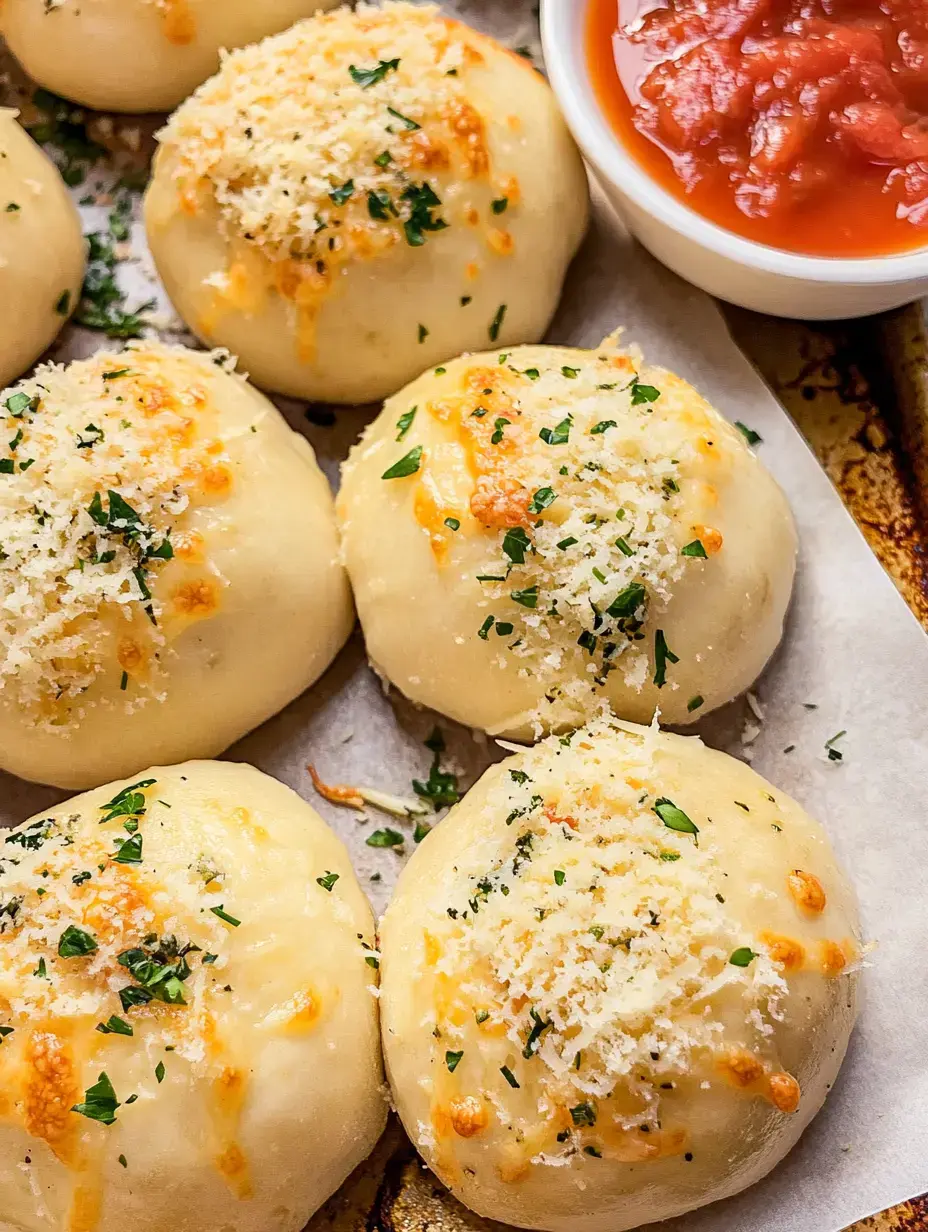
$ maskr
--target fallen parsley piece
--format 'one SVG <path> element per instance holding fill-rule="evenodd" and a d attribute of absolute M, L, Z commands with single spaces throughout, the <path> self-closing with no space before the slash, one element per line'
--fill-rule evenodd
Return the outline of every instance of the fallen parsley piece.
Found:
<path fill-rule="evenodd" d="M 746 968 L 758 956 L 750 947 L 738 947 L 731 955 L 729 959 L 729 964 L 737 967 Z"/>
<path fill-rule="evenodd" d="M 665 687 L 666 679 L 666 669 L 668 663 L 675 664 L 679 662 L 679 658 L 668 646 L 663 630 L 658 629 L 655 634 L 655 673 L 652 682 L 659 688 Z"/>
<path fill-rule="evenodd" d="M 363 89 L 368 89 L 372 86 L 383 81 L 389 72 L 398 70 L 400 59 L 396 58 L 387 61 L 381 60 L 375 67 L 367 69 L 360 69 L 353 65 L 349 65 L 349 73 L 353 81 Z"/>
<path fill-rule="evenodd" d="M 383 480 L 407 477 L 419 471 L 423 450 L 423 445 L 417 445 L 408 453 L 386 470 L 381 477 Z"/>
<path fill-rule="evenodd" d="M 734 425 L 742 435 L 750 447 L 762 442 L 763 438 L 755 431 L 740 421 L 735 421 Z"/>
<path fill-rule="evenodd" d="M 75 926 L 71 925 L 66 928 L 60 937 L 57 950 L 60 957 L 69 958 L 86 956 L 97 951 L 98 947 L 97 942 L 91 934 Z"/>
<path fill-rule="evenodd" d="M 105 1125 L 111 1125 L 116 1121 L 115 1112 L 120 1105 L 111 1082 L 106 1073 L 102 1072 L 99 1076 L 97 1083 L 86 1090 L 84 1102 L 74 1105 L 71 1110 L 90 1119 L 95 1120 Z"/>
<path fill-rule="evenodd" d="M 676 832 L 698 836 L 699 830 L 685 812 L 677 806 L 668 798 L 663 797 L 658 799 L 653 807 L 653 811 L 659 816 L 665 827 Z"/>
<path fill-rule="evenodd" d="M 387 848 L 398 847 L 404 843 L 404 836 L 400 833 L 390 828 L 376 830 L 366 838 L 366 845 L 376 848 Z"/>

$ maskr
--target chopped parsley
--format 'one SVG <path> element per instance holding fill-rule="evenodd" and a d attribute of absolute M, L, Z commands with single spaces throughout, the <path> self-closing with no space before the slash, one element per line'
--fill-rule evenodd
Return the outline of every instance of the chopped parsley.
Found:
<path fill-rule="evenodd" d="M 511 421 L 504 417 L 498 417 L 495 421 L 494 426 L 494 430 L 491 437 L 491 444 L 497 444 L 502 443 L 505 427 L 510 425 Z"/>
<path fill-rule="evenodd" d="M 105 805 L 100 806 L 102 812 L 108 814 L 100 820 L 101 825 L 120 817 L 141 816 L 146 810 L 146 801 L 142 791 L 157 783 L 156 779 L 142 780 L 130 785 L 123 789 Z"/>
<path fill-rule="evenodd" d="M 538 589 L 537 585 L 533 585 L 528 588 L 511 592 L 511 597 L 513 601 L 529 609 L 533 609 L 537 608 L 538 598 Z"/>
<path fill-rule="evenodd" d="M 376 830 L 366 838 L 366 845 L 376 848 L 388 848 L 397 847 L 403 844 L 405 840 L 402 834 L 390 828 Z"/>
<path fill-rule="evenodd" d="M 89 258 L 80 301 L 73 320 L 87 328 L 101 331 L 114 338 L 139 338 L 145 325 L 144 314 L 156 306 L 154 300 L 147 301 L 131 312 L 126 310 L 126 296 L 117 283 L 116 271 L 120 261 L 113 244 L 125 241 L 129 234 L 128 220 L 131 213 L 131 200 L 127 198 L 117 203 L 109 218 L 109 233 L 95 232 L 88 235 Z"/>
<path fill-rule="evenodd" d="M 538 1014 L 533 1006 L 530 1011 L 531 1028 L 521 1055 L 526 1059 L 531 1059 L 537 1051 L 542 1036 L 545 1031 L 551 1028 L 553 1024 L 550 1020 L 546 1021 Z"/>
<path fill-rule="evenodd" d="M 186 1005 L 183 987 L 191 972 L 187 959 L 188 954 L 200 948 L 189 943 L 181 948 L 174 936 L 170 935 L 159 940 L 154 936 L 146 938 L 142 946 L 124 951 L 117 956 L 117 961 L 136 980 L 137 986 L 127 986 L 119 991 L 120 1002 L 125 1012 L 155 1000 L 174 1005 Z"/>
<path fill-rule="evenodd" d="M 84 1102 L 74 1105 L 71 1111 L 106 1125 L 111 1125 L 116 1121 L 115 1112 L 120 1105 L 111 1082 L 106 1073 L 102 1071 L 96 1083 L 85 1091 Z"/>
<path fill-rule="evenodd" d="M 742 435 L 749 446 L 753 446 L 762 442 L 763 438 L 755 431 L 740 421 L 735 421 L 734 425 Z"/>
<path fill-rule="evenodd" d="M 226 923 L 233 927 L 240 927 L 241 921 L 228 913 L 224 910 L 224 906 L 221 904 L 210 908 L 211 912 Z"/>
<path fill-rule="evenodd" d="M 418 341 L 421 345 L 428 336 L 430 331 L 424 325 L 420 324 L 418 326 Z"/>
<path fill-rule="evenodd" d="M 409 430 L 415 418 L 417 411 L 417 406 L 413 406 L 401 415 L 396 423 L 397 433 L 396 440 L 400 442 Z"/>
<path fill-rule="evenodd" d="M 534 492 L 528 507 L 528 513 L 535 515 L 539 514 L 545 509 L 549 507 L 556 499 L 556 494 L 552 488 L 548 487 L 543 487 L 538 489 Z"/>
<path fill-rule="evenodd" d="M 687 711 L 691 713 L 700 708 L 704 703 L 704 698 L 700 695 L 695 695 L 687 702 Z"/>
<path fill-rule="evenodd" d="M 572 425 L 572 417 L 569 415 L 553 428 L 546 427 L 541 429 L 539 433 L 539 437 L 544 443 L 554 446 L 567 443 L 569 439 L 570 432 Z"/>
<path fill-rule="evenodd" d="M 385 471 L 381 477 L 383 480 L 407 477 L 418 472 L 423 452 L 423 446 L 419 444 Z"/>
<path fill-rule="evenodd" d="M 55 310 L 58 315 L 65 316 L 68 314 L 71 303 L 71 292 L 68 290 L 64 290 L 55 303 Z"/>
<path fill-rule="evenodd" d="M 444 525 L 453 531 L 459 530 L 461 524 L 459 519 L 452 517 L 444 518 Z"/>
<path fill-rule="evenodd" d="M 397 217 L 398 213 L 390 197 L 384 190 L 370 190 L 367 195 L 368 210 L 370 217 L 376 220 L 387 220 L 391 217 Z"/>
<path fill-rule="evenodd" d="M 608 615 L 621 620 L 632 618 L 639 609 L 646 603 L 647 593 L 643 584 L 636 582 L 632 582 L 619 593 L 606 610 Z"/>
<path fill-rule="evenodd" d="M 445 751 L 445 743 L 440 731 L 436 727 L 426 744 L 433 753 L 433 758 L 428 778 L 425 782 L 412 780 L 413 791 L 421 798 L 429 801 L 435 811 L 456 804 L 460 798 L 457 776 L 453 773 L 441 770 L 440 765 L 441 754 Z"/>
<path fill-rule="evenodd" d="M 604 434 L 608 429 L 617 427 L 617 422 L 613 420 L 604 420 L 596 423 L 590 430 L 590 435 L 595 435 Z"/>
<path fill-rule="evenodd" d="M 98 1023 L 95 1029 L 102 1034 L 117 1034 L 129 1037 L 133 1036 L 134 1032 L 132 1026 L 122 1018 L 113 1014 L 106 1023 Z"/>
<path fill-rule="evenodd" d="M 98 947 L 97 942 L 91 934 L 75 926 L 71 925 L 66 928 L 60 937 L 57 949 L 59 956 L 63 958 L 69 958 L 86 956 L 97 951 Z"/>
<path fill-rule="evenodd" d="M 353 65 L 349 65 L 349 73 L 353 81 L 363 89 L 368 89 L 372 86 L 383 81 L 389 72 L 398 70 L 400 59 L 396 58 L 387 61 L 381 60 L 375 67 L 367 69 L 360 69 Z"/>
<path fill-rule="evenodd" d="M 491 341 L 496 342 L 498 338 L 507 310 L 507 304 L 501 304 L 498 309 L 488 329 L 488 334 Z"/>
<path fill-rule="evenodd" d="M 656 800 L 652 810 L 659 816 L 665 827 L 676 832 L 693 835 L 697 843 L 699 830 L 686 813 L 665 796 Z"/>
<path fill-rule="evenodd" d="M 349 179 L 339 186 L 331 190 L 328 194 L 333 203 L 340 206 L 346 203 L 353 196 L 355 189 L 355 185 L 353 179 Z"/>
<path fill-rule="evenodd" d="M 510 1069 L 505 1065 L 500 1068 L 500 1072 L 506 1080 L 510 1087 L 514 1089 L 519 1089 L 520 1085 Z"/>
<path fill-rule="evenodd" d="M 636 376 L 631 384 L 631 402 L 633 406 L 651 403 L 655 402 L 660 396 L 660 391 L 654 387 L 646 384 L 642 384 Z"/>
<path fill-rule="evenodd" d="M 509 204 L 509 200 L 507 196 L 503 196 L 495 199 L 491 202 L 491 208 L 494 215 L 500 215 L 505 212 Z"/>
<path fill-rule="evenodd" d="M 531 550 L 531 543 L 525 530 L 521 527 L 509 528 L 505 534 L 502 547 L 505 554 L 514 564 L 523 564 L 525 560 L 525 553 Z"/>
<path fill-rule="evenodd" d="M 316 878 L 317 884 L 330 893 L 334 885 L 339 879 L 339 874 L 331 872 L 327 870 L 324 876 Z"/>
<path fill-rule="evenodd" d="M 564 870 L 556 869 L 553 874 L 555 883 L 558 886 L 563 886 L 566 878 L 566 874 Z"/>
<path fill-rule="evenodd" d="M 112 858 L 115 862 L 123 864 L 138 864 L 142 862 L 142 854 L 143 838 L 141 834 L 136 833 L 120 843 L 118 849 Z"/>
<path fill-rule="evenodd" d="M 423 183 L 419 185 L 411 184 L 402 192 L 401 201 L 408 207 L 408 215 L 404 221 L 403 225 L 407 243 L 414 247 L 422 246 L 425 242 L 425 232 L 436 232 L 444 229 L 449 225 L 444 219 L 433 216 L 433 211 L 443 203 L 428 183 Z"/>
<path fill-rule="evenodd" d="M 737 967 L 746 968 L 758 956 L 750 947 L 738 947 L 731 955 L 729 959 L 729 964 Z"/>
<path fill-rule="evenodd" d="M 446 1065 L 449 1072 L 454 1072 L 464 1055 L 463 1051 L 446 1051 L 445 1056 Z"/>
<path fill-rule="evenodd" d="M 827 752 L 828 760 L 838 762 L 843 761 L 843 753 L 835 747 L 836 742 L 840 740 L 847 735 L 846 730 L 842 730 L 825 742 L 825 748 Z"/>
<path fill-rule="evenodd" d="M 163 1081 L 166 1071 L 163 1061 L 159 1061 L 159 1062 L 155 1069 L 155 1075 L 157 1083 L 160 1085 Z"/>
<path fill-rule="evenodd" d="M 388 113 L 403 124 L 404 128 L 409 131 L 414 131 L 421 128 L 420 124 L 396 110 L 391 106 L 387 106 Z"/>
<path fill-rule="evenodd" d="M 685 557 L 690 557 L 703 559 L 707 559 L 707 553 L 703 544 L 700 540 L 696 539 L 685 545 L 681 550 L 681 555 Z"/>
<path fill-rule="evenodd" d="M 578 1127 L 590 1127 L 595 1125 L 597 1117 L 596 1107 L 589 1102 L 585 1102 L 573 1107 L 569 1110 L 574 1125 Z"/>
<path fill-rule="evenodd" d="M 652 681 L 658 688 L 662 688 L 666 682 L 666 668 L 668 663 L 673 664 L 679 663 L 679 659 L 668 646 L 663 630 L 658 629 L 655 634 L 655 673 Z"/>

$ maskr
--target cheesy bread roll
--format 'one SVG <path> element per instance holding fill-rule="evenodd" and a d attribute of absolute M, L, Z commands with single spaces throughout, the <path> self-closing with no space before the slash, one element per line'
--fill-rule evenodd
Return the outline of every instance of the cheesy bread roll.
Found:
<path fill-rule="evenodd" d="M 57 1228 L 155 1232 L 296 1232 L 374 1146 L 385 1122 L 377 1015 L 373 919 L 342 844 L 315 812 L 289 789 L 245 764 L 190 762 L 117 782 L 73 799 L 9 832 L 0 848 L 0 1227 L 32 1232 Z"/>
<path fill-rule="evenodd" d="M 589 197 L 582 163 L 548 86 L 527 61 L 429 6 L 388 3 L 320 15 L 225 59 L 222 69 L 174 114 L 165 127 L 145 208 L 149 243 L 167 292 L 188 326 L 208 343 L 232 348 L 258 385 L 299 397 L 345 403 L 369 401 L 392 393 L 428 365 L 468 348 L 539 340 L 553 314 L 566 270 L 585 230 Z"/>
<path fill-rule="evenodd" d="M 217 754 L 305 690 L 325 670 L 349 634 L 353 617 L 349 588 L 339 555 L 331 494 L 308 443 L 290 429 L 275 407 L 236 374 L 228 357 L 145 342 L 74 363 L 40 368 L 34 378 L 0 393 L 5 435 L 0 482 L 0 766 L 25 778 L 72 788 L 94 785 L 149 764 Z"/>
<path fill-rule="evenodd" d="M 381 1013 L 386 1064 L 397 1110 L 424 1159 L 461 1201 L 486 1218 L 551 1232 L 617 1232 L 673 1217 L 735 1193 L 763 1177 L 788 1152 L 819 1108 L 836 1076 L 855 1020 L 859 947 L 856 903 L 824 832 L 801 808 L 742 763 L 690 739 L 647 728 L 599 723 L 568 738 L 554 738 L 489 770 L 413 854 L 381 926 Z"/>
<path fill-rule="evenodd" d="M 338 501 L 345 555 L 372 664 L 404 694 L 465 724 L 519 739 L 579 725 L 607 703 L 622 717 L 648 722 L 657 707 L 667 723 L 689 723 L 750 687 L 780 640 L 794 573 L 797 539 L 784 494 L 734 429 L 686 382 L 607 342 L 595 350 L 529 346 L 467 356 L 428 371 L 389 401 L 348 458 Z"/>

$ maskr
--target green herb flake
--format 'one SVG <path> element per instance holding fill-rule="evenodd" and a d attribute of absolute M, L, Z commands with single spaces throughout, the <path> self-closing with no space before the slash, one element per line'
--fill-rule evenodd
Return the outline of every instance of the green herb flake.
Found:
<path fill-rule="evenodd" d="M 218 906 L 211 907 L 210 911 L 219 918 L 233 927 L 240 927 L 241 921 L 228 913 L 224 910 L 224 906 L 221 904 Z"/>
<path fill-rule="evenodd" d="M 642 384 L 636 376 L 631 385 L 631 402 L 633 406 L 647 404 L 655 402 L 660 396 L 660 391 L 654 387 L 646 384 Z"/>
<path fill-rule="evenodd" d="M 329 893 L 335 884 L 339 879 L 339 874 L 331 872 L 327 870 L 324 876 L 316 878 L 316 883 Z"/>
<path fill-rule="evenodd" d="M 505 554 L 514 564 L 524 564 L 526 552 L 531 550 L 531 543 L 525 530 L 521 527 L 509 528 L 505 534 L 502 547 Z"/>
<path fill-rule="evenodd" d="M 57 950 L 60 957 L 65 958 L 83 957 L 96 952 L 98 948 L 97 942 L 91 934 L 78 927 L 71 925 L 66 928 L 59 939 Z"/>
<path fill-rule="evenodd" d="M 355 190 L 355 185 L 353 179 L 349 179 L 340 186 L 333 189 L 328 194 L 333 203 L 340 206 L 345 204 L 352 196 Z"/>
<path fill-rule="evenodd" d="M 349 73 L 353 81 L 363 89 L 368 89 L 372 86 L 381 82 L 386 78 L 387 74 L 398 69 L 401 60 L 397 58 L 386 61 L 381 60 L 374 68 L 360 69 L 353 65 L 349 65 Z"/>
<path fill-rule="evenodd" d="M 538 601 L 538 589 L 536 584 L 524 589 L 511 592 L 511 597 L 513 601 L 529 609 L 536 609 Z"/>
<path fill-rule="evenodd" d="M 545 509 L 549 507 L 556 499 L 556 493 L 551 487 L 543 487 L 538 489 L 534 492 L 528 507 L 528 513 L 534 515 L 540 514 Z"/>
<path fill-rule="evenodd" d="M 115 1113 L 120 1104 L 116 1097 L 114 1089 L 110 1080 L 105 1072 L 99 1075 L 98 1082 L 86 1090 L 84 1101 L 73 1106 L 71 1111 L 106 1125 L 111 1125 L 116 1121 Z"/>
<path fill-rule="evenodd" d="M 553 874 L 555 883 L 558 886 L 563 886 L 566 878 L 566 874 L 564 870 L 556 869 Z"/>
<path fill-rule="evenodd" d="M 118 849 L 112 858 L 115 862 L 123 864 L 138 864 L 142 862 L 142 855 L 143 839 L 141 834 L 136 833 L 121 843 Z"/>
<path fill-rule="evenodd" d="M 617 422 L 613 420 L 604 420 L 596 423 L 590 430 L 590 435 L 599 435 L 604 433 L 611 428 L 617 427 Z"/>
<path fill-rule="evenodd" d="M 569 440 L 570 431 L 572 426 L 572 416 L 569 415 L 553 428 L 547 427 L 540 429 L 539 436 L 544 443 L 554 446 L 567 443 Z"/>
<path fill-rule="evenodd" d="M 679 658 L 668 646 L 663 630 L 658 629 L 655 634 L 655 673 L 652 682 L 659 688 L 665 687 L 666 679 L 666 669 L 668 663 L 675 664 L 679 662 Z"/>
<path fill-rule="evenodd" d="M 444 519 L 444 525 L 453 531 L 459 531 L 461 524 L 460 520 L 454 517 L 449 517 Z"/>
<path fill-rule="evenodd" d="M 498 417 L 494 423 L 494 431 L 491 437 L 491 443 L 495 445 L 501 443 L 503 439 L 505 427 L 512 422 L 504 417 Z"/>
<path fill-rule="evenodd" d="M 696 695 L 689 699 L 687 706 L 687 710 L 690 714 L 702 707 L 704 703 L 704 698 L 700 695 Z"/>
<path fill-rule="evenodd" d="M 409 430 L 415 418 L 417 411 L 417 406 L 413 406 L 401 415 L 397 421 L 396 425 L 397 433 L 396 440 L 399 441 L 403 439 Z"/>
<path fill-rule="evenodd" d="M 750 964 L 758 955 L 749 947 L 740 947 L 733 951 L 729 959 L 729 964 L 738 967 L 747 968 Z"/>
<path fill-rule="evenodd" d="M 509 203 L 508 197 L 502 195 L 502 197 L 495 199 L 491 203 L 491 208 L 494 215 L 500 215 L 507 210 Z"/>
<path fill-rule="evenodd" d="M 403 224 L 405 236 L 408 244 L 413 247 L 422 246 L 426 240 L 425 232 L 436 232 L 444 229 L 449 225 L 444 219 L 433 216 L 433 210 L 442 204 L 441 200 L 427 182 L 419 185 L 412 184 L 406 187 L 401 196 L 401 201 L 409 212 Z"/>
<path fill-rule="evenodd" d="M 134 1032 L 132 1026 L 122 1018 L 112 1014 L 106 1023 L 98 1023 L 95 1029 L 102 1034 L 117 1034 L 128 1037 L 133 1036 Z"/>
<path fill-rule="evenodd" d="M 488 640 L 488 635 L 495 622 L 494 616 L 490 615 L 485 620 L 478 631 L 478 636 L 483 640 Z"/>
<path fill-rule="evenodd" d="M 646 603 L 647 593 L 644 586 L 637 582 L 632 582 L 621 591 L 607 608 L 607 614 L 616 619 L 630 619 Z"/>
<path fill-rule="evenodd" d="M 423 452 L 422 444 L 416 446 L 384 472 L 381 478 L 385 480 L 401 478 L 411 476 L 419 470 L 421 460 Z"/>
<path fill-rule="evenodd" d="M 419 130 L 421 126 L 420 124 L 396 110 L 391 106 L 387 106 L 387 110 L 390 115 L 401 122 L 406 130 L 411 131 Z"/>
<path fill-rule="evenodd" d="M 681 555 L 687 557 L 707 559 L 707 552 L 702 542 L 698 539 L 692 541 L 684 546 L 681 550 Z"/>
<path fill-rule="evenodd" d="M 380 968 L 380 962 L 378 957 L 374 955 L 365 955 L 365 963 L 376 970 Z"/>
<path fill-rule="evenodd" d="M 825 742 L 825 747 L 829 761 L 839 762 L 843 760 L 843 753 L 835 747 L 836 742 L 840 740 L 847 735 L 846 730 L 842 730 Z"/>
<path fill-rule="evenodd" d="M 445 1056 L 445 1061 L 448 1071 L 453 1073 L 457 1067 L 464 1055 L 463 1051 L 446 1051 Z"/>
<path fill-rule="evenodd" d="M 520 1085 L 515 1077 L 509 1067 L 504 1065 L 505 1066 L 500 1067 L 500 1072 L 503 1076 L 511 1088 L 516 1089 L 520 1089 Z"/>
<path fill-rule="evenodd" d="M 492 342 L 497 342 L 507 309 L 507 304 L 501 304 L 498 309 L 489 327 L 488 332 L 489 337 Z"/>
<path fill-rule="evenodd" d="M 676 832 L 698 836 L 699 830 L 686 813 L 665 796 L 656 800 L 652 810 L 659 816 L 665 827 Z"/>
<path fill-rule="evenodd" d="M 429 335 L 429 330 L 424 325 L 420 324 L 418 326 L 418 341 L 421 345 Z"/>
<path fill-rule="evenodd" d="M 752 447 L 757 444 L 762 443 L 763 438 L 755 431 L 740 421 L 735 421 L 734 425 L 744 438 L 748 445 Z"/>
<path fill-rule="evenodd" d="M 375 848 L 392 848 L 400 846 L 404 843 L 404 836 L 397 831 L 390 828 L 378 829 L 368 836 L 366 840 L 366 845 Z"/>
<path fill-rule="evenodd" d="M 595 1125 L 597 1117 L 596 1107 L 587 1101 L 569 1109 L 573 1124 L 578 1127 L 590 1127 Z"/>
<path fill-rule="evenodd" d="M 166 1072 L 165 1067 L 163 1062 L 159 1061 L 159 1062 L 155 1069 L 155 1074 L 156 1080 L 159 1085 L 163 1082 Z"/>

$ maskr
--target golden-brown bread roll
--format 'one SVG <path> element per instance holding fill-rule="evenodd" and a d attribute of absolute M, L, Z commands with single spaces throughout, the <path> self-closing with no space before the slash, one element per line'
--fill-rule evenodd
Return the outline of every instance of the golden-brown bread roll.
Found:
<path fill-rule="evenodd" d="M 837 1074 L 854 1021 L 859 948 L 855 899 L 823 831 L 799 806 L 743 764 L 690 738 L 601 722 L 568 738 L 554 738 L 491 769 L 414 852 L 381 925 L 381 1011 L 386 1064 L 397 1109 L 426 1162 L 463 1202 L 484 1217 L 552 1232 L 617 1232 L 677 1215 L 735 1193 L 759 1179 L 786 1154 L 819 1108 Z"/>
<path fill-rule="evenodd" d="M 340 562 L 330 489 L 306 440 L 291 430 L 274 406 L 233 371 L 228 357 L 145 342 L 74 363 L 40 368 L 34 378 L 0 394 L 5 444 L 0 468 L 0 767 L 29 779 L 82 789 L 137 770 L 155 760 L 166 764 L 193 756 L 215 756 L 304 691 L 325 670 L 348 636 L 353 618 L 349 586 Z"/>
<path fill-rule="evenodd" d="M 296 1232 L 372 1148 L 386 1122 L 377 1019 L 372 916 L 342 844 L 311 807 L 280 783 L 240 763 L 193 762 L 145 771 L 138 781 L 113 783 L 68 801 L 5 834 L 0 854 L 0 1225 L 3 1232 L 45 1232 L 49 1229 L 156 1232 Z"/>
<path fill-rule="evenodd" d="M 555 309 L 565 272 L 585 229 L 589 198 L 583 165 L 547 84 L 527 61 L 479 33 L 439 15 L 434 6 L 389 3 L 320 15 L 225 59 L 221 70 L 176 112 L 160 135 L 161 146 L 146 201 L 146 231 L 159 273 L 179 314 L 203 341 L 232 348 L 257 384 L 298 397 L 361 403 L 391 394 L 425 367 L 469 348 L 539 340 Z"/>
<path fill-rule="evenodd" d="M 524 347 L 462 357 L 431 370 L 390 399 L 348 458 L 337 503 L 346 560 L 371 661 L 405 695 L 471 726 L 520 738 L 579 725 L 607 702 L 621 717 L 647 722 L 658 706 L 666 723 L 689 723 L 750 687 L 780 640 L 795 567 L 796 533 L 785 496 L 740 436 L 689 384 L 606 341 L 600 348 Z"/>

